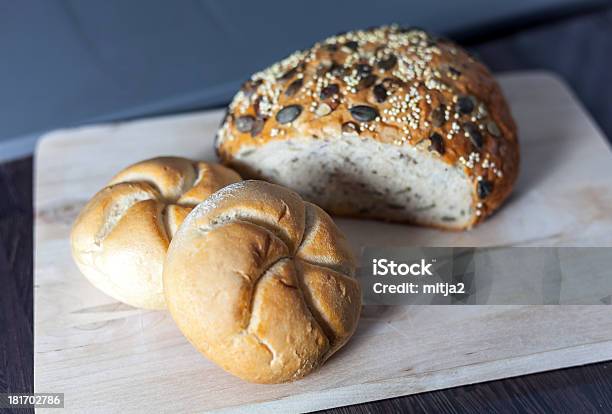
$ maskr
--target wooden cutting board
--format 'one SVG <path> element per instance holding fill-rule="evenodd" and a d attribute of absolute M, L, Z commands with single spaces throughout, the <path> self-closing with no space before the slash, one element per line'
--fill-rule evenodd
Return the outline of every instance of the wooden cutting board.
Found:
<path fill-rule="evenodd" d="M 97 291 L 80 275 L 70 256 L 68 238 L 71 224 L 80 208 L 116 171 L 135 161 L 159 155 L 181 155 L 213 161 L 212 140 L 223 111 L 217 111 L 52 132 L 41 140 L 36 154 L 35 235 L 35 391 L 40 392 L 65 392 L 65 408 L 77 412 L 198 412 L 207 411 L 286 412 L 315 410 L 612 359 L 612 308 L 605 306 L 466 306 L 364 307 L 359 329 L 350 343 L 316 373 L 295 383 L 280 385 L 251 385 L 231 376 L 198 354 L 184 339 L 166 312 L 141 311 L 121 304 Z M 566 87 L 556 78 L 544 73 L 521 73 L 499 76 L 520 129 L 522 168 L 516 191 L 503 210 L 470 232 L 447 232 L 369 221 L 338 219 L 357 253 L 363 246 L 402 245 L 577 245 L 612 246 L 612 155 L 603 135 Z"/>

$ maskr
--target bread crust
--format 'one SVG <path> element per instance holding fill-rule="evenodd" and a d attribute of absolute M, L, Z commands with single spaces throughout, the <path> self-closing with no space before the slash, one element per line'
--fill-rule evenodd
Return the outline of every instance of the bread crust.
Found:
<path fill-rule="evenodd" d="M 466 227 L 470 227 L 481 221 L 499 207 L 510 193 L 518 174 L 519 152 L 516 126 L 499 86 L 486 67 L 463 49 L 448 40 L 437 38 L 417 29 L 404 29 L 397 26 L 385 26 L 377 28 L 350 32 L 329 38 L 306 50 L 297 52 L 251 77 L 236 95 L 218 132 L 215 147 L 223 163 L 241 168 L 235 157 L 239 152 L 260 147 L 273 140 L 288 140 L 305 137 L 328 140 L 346 134 L 370 138 L 384 144 L 415 147 L 448 164 L 462 168 L 473 184 L 473 217 Z M 331 213 L 346 214 L 332 208 Z M 247 170 L 257 171 L 256 164 Z"/>
<path fill-rule="evenodd" d="M 160 157 L 133 164 L 120 172 L 86 204 L 73 225 L 71 233 L 71 246 L 73 258 L 81 271 L 93 285 L 115 299 L 136 307 L 151 309 L 165 309 L 162 281 L 162 266 L 170 240 L 180 224 L 195 205 L 223 186 L 239 181 L 241 177 L 235 172 L 219 164 L 209 164 L 177 157 Z"/>
<path fill-rule="evenodd" d="M 164 288 L 169 311 L 182 332 L 197 349 L 228 372 L 248 381 L 259 383 L 279 383 L 301 378 L 316 369 L 345 343 L 355 331 L 361 308 L 361 290 L 354 276 L 356 264 L 347 242 L 329 216 L 320 208 L 301 199 L 296 193 L 280 186 L 261 181 L 243 181 L 220 190 L 192 211 L 171 242 L 164 267 Z"/>

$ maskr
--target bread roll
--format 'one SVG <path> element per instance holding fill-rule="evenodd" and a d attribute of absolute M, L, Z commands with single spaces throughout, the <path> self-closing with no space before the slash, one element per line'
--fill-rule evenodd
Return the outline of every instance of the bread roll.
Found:
<path fill-rule="evenodd" d="M 216 193 L 192 211 L 171 242 L 164 268 L 164 288 L 169 311 L 183 333 L 197 349 L 228 372 L 248 381 L 259 383 L 280 383 L 303 377 L 318 367 L 348 340 L 356 328 L 361 306 L 360 287 L 354 278 L 355 262 L 345 239 L 328 215 L 318 207 L 301 199 L 296 193 L 276 185 L 260 181 L 245 181 L 228 186 Z"/>
<path fill-rule="evenodd" d="M 260 178 L 292 188 L 308 200 L 335 214 L 413 223 L 451 229 L 467 229 L 491 214 L 509 194 L 517 176 L 519 156 L 516 128 L 507 104 L 497 83 L 485 66 L 461 48 L 447 40 L 436 38 L 420 30 L 386 26 L 378 28 L 350 32 L 329 38 L 306 50 L 297 52 L 253 76 L 235 96 L 217 135 L 216 148 L 223 162 L 235 168 L 245 177 Z"/>
<path fill-rule="evenodd" d="M 223 166 L 174 157 L 160 157 L 135 164 L 125 169 L 118 174 L 88 202 L 74 223 L 71 235 L 71 243 L 73 258 L 81 271 L 93 285 L 108 295 L 132 306 L 151 309 L 165 308 L 162 281 L 162 266 L 170 240 L 178 227 L 194 206 L 222 187 L 240 180 L 240 175 Z"/>

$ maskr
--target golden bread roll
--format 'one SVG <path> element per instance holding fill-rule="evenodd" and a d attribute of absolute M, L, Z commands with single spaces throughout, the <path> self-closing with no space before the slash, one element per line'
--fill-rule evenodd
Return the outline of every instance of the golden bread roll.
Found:
<path fill-rule="evenodd" d="M 133 306 L 150 309 L 165 309 L 162 281 L 162 269 L 165 256 L 170 240 L 178 227 L 194 206 L 222 187 L 240 180 L 240 175 L 223 166 L 175 157 L 159 157 L 134 164 L 121 171 L 87 203 L 74 223 L 71 234 L 71 245 L 73 257 L 80 270 L 94 286 L 113 298 Z"/>
<path fill-rule="evenodd" d="M 356 329 L 361 306 L 360 286 L 354 278 L 355 262 L 345 238 L 327 214 L 315 205 L 304 201 L 294 192 L 280 186 L 260 181 L 245 181 L 228 186 L 214 194 L 191 212 L 171 242 L 164 268 L 164 287 L 168 308 L 181 331 L 198 350 L 227 371 L 248 381 L 259 383 L 280 383 L 303 377 L 318 367 L 347 341 Z"/>

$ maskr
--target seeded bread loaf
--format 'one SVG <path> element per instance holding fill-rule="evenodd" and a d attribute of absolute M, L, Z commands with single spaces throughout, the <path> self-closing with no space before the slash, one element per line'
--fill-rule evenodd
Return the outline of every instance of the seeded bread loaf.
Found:
<path fill-rule="evenodd" d="M 71 235 L 71 243 L 73 258 L 81 271 L 93 285 L 113 298 L 136 307 L 159 309 L 165 308 L 162 281 L 162 266 L 170 240 L 178 227 L 194 206 L 222 187 L 240 180 L 240 175 L 221 165 L 204 163 L 176 157 L 160 157 L 135 164 L 121 171 L 86 204 L 74 224 Z"/>
<path fill-rule="evenodd" d="M 318 367 L 347 341 L 356 329 L 361 306 L 360 286 L 354 278 L 355 262 L 345 239 L 328 215 L 315 205 L 304 201 L 294 192 L 282 187 L 261 181 L 243 181 L 223 188 L 193 210 L 172 240 L 164 267 L 164 288 L 169 311 L 182 332 L 197 349 L 227 371 L 243 379 L 258 383 L 280 383 L 303 377 Z"/>
<path fill-rule="evenodd" d="M 336 214 L 414 223 L 452 229 L 470 228 L 497 209 L 510 192 L 518 173 L 519 155 L 516 127 L 500 88 L 485 66 L 455 44 L 432 36 L 420 30 L 388 26 L 338 35 L 314 45 L 311 49 L 297 52 L 252 77 L 235 96 L 217 135 L 216 148 L 221 160 L 245 176 L 263 179 L 290 187 L 307 199 Z"/>

